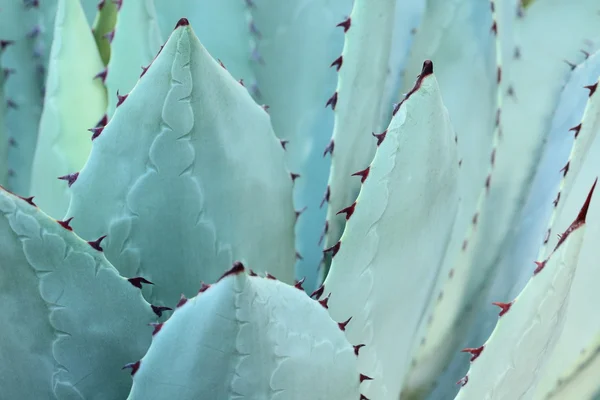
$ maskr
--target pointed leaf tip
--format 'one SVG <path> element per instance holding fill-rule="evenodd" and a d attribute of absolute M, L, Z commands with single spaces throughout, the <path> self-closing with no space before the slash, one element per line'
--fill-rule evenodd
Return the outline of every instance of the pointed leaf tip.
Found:
<path fill-rule="evenodd" d="M 190 25 L 188 19 L 186 18 L 181 18 L 177 23 L 175 27 L 175 29 L 176 29 L 183 26 L 188 26 Z"/>
<path fill-rule="evenodd" d="M 579 213 L 575 219 L 567 229 L 560 237 L 558 241 L 554 250 L 558 249 L 559 246 L 562 245 L 570 234 L 571 233 L 586 223 L 586 218 L 594 191 L 597 183 L 597 178 L 596 178 Z"/>
<path fill-rule="evenodd" d="M 433 62 L 430 60 L 425 60 L 422 67 L 422 71 L 421 72 L 420 77 L 423 78 L 426 76 L 433 74 Z"/>

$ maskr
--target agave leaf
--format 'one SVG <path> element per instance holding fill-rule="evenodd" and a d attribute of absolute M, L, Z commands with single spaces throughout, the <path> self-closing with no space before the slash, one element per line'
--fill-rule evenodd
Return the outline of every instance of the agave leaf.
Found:
<path fill-rule="evenodd" d="M 584 237 L 586 218 L 596 183 L 595 182 L 580 212 L 562 236 L 549 258 L 539 261 L 532 277 L 521 293 L 511 303 L 497 303 L 501 309 L 499 320 L 488 341 L 481 347 L 462 350 L 472 353 L 471 366 L 468 373 L 460 382 L 462 387 L 456 399 L 504 399 L 531 398 L 540 377 L 539 372 L 555 344 L 564 325 L 567 304 Z"/>
<path fill-rule="evenodd" d="M 596 284 L 600 278 L 597 267 L 597 261 L 600 256 L 597 239 L 600 235 L 600 226 L 590 224 L 583 246 L 566 313 L 566 325 L 554 350 L 543 371 L 543 377 L 536 393 L 537 398 L 543 399 L 554 387 L 564 371 L 565 365 L 571 365 L 576 362 L 583 345 L 591 342 L 600 330 L 600 325 L 597 319 L 588 317 L 595 313 L 595 303 L 600 300 Z M 597 90 L 588 99 L 583 118 L 569 158 L 570 167 L 561 185 L 559 201 L 555 209 L 556 217 L 551 228 L 552 233 L 562 230 L 568 223 L 564 217 L 564 213 L 572 213 L 577 206 L 576 202 L 577 196 L 581 197 L 586 189 L 584 185 L 600 173 L 600 166 L 598 159 L 600 148 L 599 132 L 600 100 Z M 548 239 L 548 244 L 552 246 L 556 244 L 553 233 Z M 596 211 L 593 207 L 590 211 L 590 218 L 597 218 Z M 580 87 L 583 97 L 587 97 L 588 91 Z M 596 64 L 596 77 L 600 75 Z M 569 131 L 571 139 L 574 133 Z"/>
<path fill-rule="evenodd" d="M 496 73 L 498 66 L 502 64 L 499 39 L 490 28 L 493 23 L 489 5 L 478 1 L 462 0 L 443 2 L 431 0 L 427 4 L 423 21 L 416 35 L 407 71 L 412 74 L 418 57 L 427 55 L 438 61 L 440 89 L 451 118 L 456 127 L 460 169 L 461 201 L 452 234 L 447 246 L 439 275 L 425 308 L 413 345 L 411 367 L 406 377 L 402 399 L 420 398 L 429 392 L 442 371 L 448 365 L 456 351 L 457 342 L 463 338 L 470 325 L 466 319 L 459 327 L 455 323 L 455 318 L 464 306 L 464 290 L 470 290 L 469 280 L 480 271 L 468 269 L 468 264 L 461 263 L 473 249 L 469 240 L 477 229 L 483 184 L 487 173 L 493 168 L 492 139 L 497 132 L 494 128 L 495 111 L 501 101 Z"/>
<path fill-rule="evenodd" d="M 339 72 L 337 89 L 328 102 L 335 113 L 333 135 L 325 151 L 331 153 L 331 167 L 327 191 L 328 208 L 325 235 L 325 249 L 333 246 L 341 237 L 346 219 L 339 211 L 353 203 L 360 191 L 361 179 L 352 175 L 368 167 L 374 155 L 377 141 L 371 136 L 379 127 L 382 107 L 390 107 L 382 103 L 382 94 L 386 80 L 386 71 L 388 67 L 395 16 L 396 0 L 385 0 L 374 2 L 367 0 L 355 0 L 351 15 L 344 23 L 345 43 L 341 56 L 335 60 L 333 64 Z"/>
<path fill-rule="evenodd" d="M 346 331 L 350 342 L 366 344 L 359 358 L 359 370 L 374 378 L 372 384 L 365 382 L 363 391 L 368 398 L 397 399 L 401 391 L 402 377 L 408 369 L 414 337 L 439 269 L 454 222 L 458 203 L 458 165 L 454 132 L 442 100 L 431 62 L 426 61 L 414 89 L 397 111 L 377 152 L 356 202 L 346 213 L 349 217 L 344 234 L 336 246 L 331 270 L 324 283 L 323 295 L 330 294 L 329 309 L 335 321 L 352 317 Z M 398 293 L 412 301 L 408 307 L 398 298 Z"/>
<path fill-rule="evenodd" d="M 600 34 L 598 26 L 597 3 L 593 1 L 582 1 L 577 8 L 565 0 L 549 0 L 534 3 L 514 22 L 515 42 L 513 58 L 507 61 L 502 71 L 502 77 L 506 90 L 499 120 L 502 136 L 495 149 L 495 162 L 488 197 L 484 205 L 477 234 L 472 243 L 476 250 L 468 264 L 476 265 L 478 270 L 491 273 L 499 255 L 510 244 L 513 237 L 510 233 L 517 226 L 521 210 L 526 200 L 549 133 L 549 125 L 562 88 L 569 76 L 570 68 L 562 59 L 573 61 L 581 54 L 580 49 L 585 39 Z M 554 28 L 559 24 L 568 31 L 570 35 L 563 35 Z M 484 281 L 486 275 L 480 275 L 478 281 Z"/>
<path fill-rule="evenodd" d="M 276 280 L 248 275 L 239 262 L 218 281 L 190 300 L 182 299 L 181 304 L 168 321 L 156 327 L 151 347 L 142 359 L 134 376 L 132 390 L 128 399 L 153 399 L 174 397 L 183 400 L 203 398 L 218 399 L 232 398 L 245 399 L 263 398 L 277 400 L 314 399 L 343 400 L 360 398 L 359 386 L 364 377 L 359 378 L 355 351 L 336 322 L 332 321 L 324 307 L 301 291 Z"/>
<path fill-rule="evenodd" d="M 44 66 L 44 57 L 39 47 L 41 30 L 39 24 L 39 9 L 22 1 L 8 1 L 2 3 L 0 10 L 0 40 L 4 41 L 1 66 L 15 72 L 5 81 L 4 92 L 7 105 L 5 116 L 6 125 L 11 144 L 8 153 L 9 167 L 14 171 L 9 177 L 8 187 L 22 195 L 26 195 L 29 189 L 31 169 L 37 139 L 38 125 L 42 109 Z"/>
<path fill-rule="evenodd" d="M 118 7 L 117 2 L 110 0 L 103 0 L 98 3 L 98 10 L 93 25 L 93 35 L 96 42 L 96 45 L 101 56 L 103 64 L 107 65 L 110 59 L 111 53 L 111 43 L 117 19 Z M 134 45 L 131 50 L 135 49 Z M 136 2 L 141 4 L 141 1 Z"/>
<path fill-rule="evenodd" d="M 233 258 L 242 260 L 257 270 L 263 268 L 284 281 L 293 282 L 294 244 L 293 230 L 295 217 L 292 202 L 292 180 L 284 165 L 283 150 L 270 125 L 267 113 L 253 101 L 246 89 L 213 59 L 199 41 L 186 20 L 182 19 L 151 67 L 117 109 L 114 116 L 94 142 L 90 157 L 72 187 L 73 195 L 67 216 L 75 216 L 74 225 L 84 238 L 94 238 L 107 234 L 105 249 L 108 259 L 125 275 L 142 275 L 157 285 L 143 293 L 154 304 L 176 305 L 181 293 L 191 296 L 202 280 L 213 281 L 229 268 Z"/>
<path fill-rule="evenodd" d="M 68 222 L 61 222 L 51 219 L 32 204 L 31 200 L 20 199 L 0 188 L 0 302 L 4 311 L 0 319 L 1 343 L 0 383 L 3 397 L 13 399 L 91 399 L 124 398 L 130 387 L 129 377 L 121 371 L 122 365 L 130 359 L 143 355 L 150 343 L 147 338 L 148 324 L 156 318 L 149 304 L 145 302 L 139 290 L 119 274 L 107 261 L 101 252 L 76 236 L 68 227 Z"/>
<path fill-rule="evenodd" d="M 262 35 L 252 23 L 248 11 L 248 5 L 252 1 L 231 0 L 205 1 L 201 3 L 191 0 L 153 0 L 158 13 L 158 21 L 163 37 L 168 37 L 174 26 L 180 18 L 185 17 L 189 20 L 194 30 L 208 51 L 214 58 L 221 60 L 234 77 L 242 80 L 253 96 L 257 94 L 256 79 L 251 67 L 252 61 L 251 57 L 252 41 Z"/>
<path fill-rule="evenodd" d="M 136 1 L 124 1 L 118 13 L 116 26 L 114 32 L 114 37 L 111 44 L 111 58 L 106 71 L 106 84 L 109 96 L 108 116 L 112 116 L 119 100 L 118 93 L 123 95 L 129 92 L 135 85 L 140 75 L 150 64 L 163 42 L 158 26 L 156 14 L 152 0 L 140 0 Z"/>
<path fill-rule="evenodd" d="M 322 200 L 326 192 L 329 169 L 329 158 L 323 158 L 323 151 L 330 140 L 333 127 L 333 113 L 324 106 L 336 88 L 337 74 L 329 65 L 342 51 L 344 40 L 343 27 L 336 27 L 352 9 L 352 0 L 306 0 L 300 1 L 252 0 L 250 10 L 253 24 L 262 34 L 257 40 L 251 56 L 257 61 L 253 65 L 260 93 L 259 101 L 268 105 L 272 124 L 277 135 L 287 142 L 286 161 L 292 171 L 301 175 L 294 188 L 295 207 L 304 211 L 296 223 L 297 242 L 296 247 L 300 256 L 296 268 L 296 278 L 306 277 L 305 288 L 309 291 L 313 289 L 319 279 L 319 266 L 323 258 L 321 237 L 325 223 L 326 209 Z"/>
<path fill-rule="evenodd" d="M 578 15 L 593 6 L 589 1 L 580 8 L 570 8 L 561 14 L 561 7 L 568 8 L 566 2 L 554 1 L 544 2 L 548 7 L 538 7 L 534 4 L 523 17 L 523 11 L 518 8 L 513 11 L 517 19 L 512 21 L 507 17 L 512 3 L 505 3 L 496 14 L 497 29 L 500 34 L 505 23 L 515 32 L 514 36 L 508 34 L 498 38 L 496 54 L 502 58 L 501 91 L 496 101 L 501 110 L 496 128 L 493 149 L 488 153 L 491 168 L 481 187 L 477 209 L 471 217 L 467 235 L 458 233 L 452 236 L 465 240 L 457 258 L 451 258 L 452 279 L 446 280 L 440 291 L 445 299 L 433 311 L 432 323 L 426 330 L 425 340 L 429 349 L 429 358 L 434 366 L 452 350 L 464 336 L 461 332 L 472 326 L 469 319 L 482 301 L 496 273 L 501 249 L 509 249 L 514 240 L 514 233 L 519 225 L 522 208 L 529 194 L 536 167 L 540 159 L 548 133 L 548 126 L 558 95 L 570 71 L 567 64 L 562 61 L 562 56 L 578 52 L 576 43 L 595 28 L 592 22 L 595 17 L 587 14 L 582 20 L 572 14 Z M 573 17 L 584 25 L 569 28 L 573 35 L 552 39 L 547 38 L 559 35 L 549 22 L 558 18 L 574 24 Z M 507 61 L 504 41 L 513 46 L 511 56 Z M 540 76 L 539 71 L 543 71 L 548 80 L 536 83 Z M 534 103 L 534 109 L 530 116 L 529 105 Z M 450 245 L 447 255 L 451 255 L 454 246 Z M 463 216 L 458 216 L 458 223 L 464 223 Z M 524 101 L 519 92 L 529 95 Z M 538 101 L 536 96 L 542 96 L 544 101 Z M 560 43 L 553 48 L 553 40 Z M 514 125 L 515 120 L 520 121 L 520 125 Z M 515 52 L 520 56 L 513 60 Z M 439 353 L 445 349 L 446 355 Z M 543 47 L 537 42 L 544 42 Z M 562 65 L 567 65 L 565 72 Z M 530 131 L 535 133 L 523 135 Z"/>
<path fill-rule="evenodd" d="M 93 77 L 102 70 L 103 65 L 88 24 L 82 9 L 78 1 L 59 0 L 55 22 L 56 24 L 49 67 L 48 79 L 36 153 L 33 161 L 30 193 L 35 193 L 37 203 L 50 215 L 56 218 L 64 216 L 70 200 L 70 190 L 65 182 L 57 179 L 83 167 L 91 149 L 91 135 L 86 131 L 100 120 L 106 109 L 106 91 L 102 83 Z"/>

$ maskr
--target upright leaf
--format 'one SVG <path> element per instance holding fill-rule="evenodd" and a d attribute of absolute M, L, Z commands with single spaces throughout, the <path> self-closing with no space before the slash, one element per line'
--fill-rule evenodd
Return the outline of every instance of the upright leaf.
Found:
<path fill-rule="evenodd" d="M 181 293 L 191 296 L 202 281 L 214 281 L 238 258 L 256 270 L 264 269 L 287 283 L 293 280 L 295 214 L 292 203 L 292 179 L 284 164 L 284 152 L 270 125 L 267 113 L 253 101 L 246 89 L 212 58 L 198 40 L 186 20 L 182 19 L 159 55 L 129 95 L 123 94 L 113 117 L 96 138 L 88 161 L 72 186 L 73 194 L 68 213 L 80 235 L 90 239 L 108 235 L 104 246 L 108 258 L 124 275 L 142 275 L 156 284 L 143 293 L 155 304 L 176 305 Z"/>
<path fill-rule="evenodd" d="M 52 217 L 60 218 L 65 215 L 70 199 L 70 190 L 66 182 L 56 179 L 83 168 L 91 149 L 91 135 L 87 130 L 92 127 L 100 120 L 106 109 L 106 91 L 102 83 L 93 77 L 102 70 L 103 65 L 88 24 L 79 2 L 70 0 L 59 0 L 55 22 L 54 42 L 52 46 L 43 112 L 41 117 L 36 152 L 33 162 L 30 192 L 35 194 L 37 203 Z"/>

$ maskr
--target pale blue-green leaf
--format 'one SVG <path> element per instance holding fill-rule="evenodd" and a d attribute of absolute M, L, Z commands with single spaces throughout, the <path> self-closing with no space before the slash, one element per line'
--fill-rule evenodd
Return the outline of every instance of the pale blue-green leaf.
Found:
<path fill-rule="evenodd" d="M 38 127 L 42 106 L 45 56 L 42 47 L 41 32 L 39 28 L 40 10 L 35 7 L 28 7 L 21 1 L 14 0 L 3 3 L 0 9 L 0 39 L 14 42 L 2 51 L 1 66 L 13 71 L 5 83 L 4 92 L 7 105 L 5 116 L 7 131 L 11 144 L 8 150 L 8 160 L 9 166 L 12 170 L 8 180 L 8 187 L 21 195 L 27 195 L 29 190 L 31 169 L 37 139 Z"/>
<path fill-rule="evenodd" d="M 205 399 L 241 399 L 298 400 L 310 399 L 335 400 L 359 399 L 360 395 L 357 359 L 353 348 L 336 322 L 332 321 L 325 308 L 310 298 L 302 291 L 276 280 L 259 277 L 249 277 L 239 264 L 229 274 L 195 297 L 186 301 L 160 329 L 154 336 L 148 353 L 142 358 L 139 370 L 135 375 L 129 400 L 173 398 L 180 400 Z"/>
<path fill-rule="evenodd" d="M 403 379 L 411 361 L 413 341 L 442 262 L 454 223 L 458 204 L 458 164 L 454 132 L 435 77 L 428 74 L 416 83 L 417 89 L 402 105 L 388 127 L 386 138 L 379 147 L 357 200 L 355 210 L 348 222 L 340 243 L 339 252 L 334 256 L 331 270 L 324 283 L 324 294 L 330 294 L 329 309 L 334 320 L 352 319 L 346 329 L 350 342 L 366 344 L 359 357 L 359 367 L 361 372 L 373 378 L 365 387 L 363 391 L 367 397 L 385 400 L 398 398 L 402 389 Z M 410 299 L 410 305 L 397 296 Z"/>
<path fill-rule="evenodd" d="M 80 4 L 76 1 L 66 0 L 58 0 L 56 23 L 47 79 L 44 106 L 40 123 L 37 146 L 33 162 L 30 193 L 36 196 L 36 202 L 46 213 L 55 218 L 61 218 L 65 215 L 70 199 L 70 190 L 66 182 L 56 178 L 81 170 L 86 161 L 92 146 L 91 135 L 86 129 L 93 127 L 100 119 L 106 110 L 106 91 L 102 83 L 93 77 L 104 68 L 94 40 Z"/>
<path fill-rule="evenodd" d="M 246 89 L 241 85 L 209 55 L 189 26 L 184 25 L 174 31 L 167 43 L 148 70 L 117 110 L 100 136 L 95 140 L 90 157 L 72 188 L 73 194 L 68 214 L 75 217 L 73 225 L 89 241 L 108 233 L 105 246 L 107 256 L 123 275 L 142 275 L 156 284 L 143 293 L 155 304 L 174 306 L 182 293 L 191 296 L 197 291 L 201 281 L 214 281 L 236 260 L 242 260 L 251 268 L 269 272 L 285 282 L 293 281 L 295 215 L 292 203 L 292 180 L 284 164 L 284 152 L 270 125 L 267 113 L 252 100 Z"/>
<path fill-rule="evenodd" d="M 148 324 L 156 318 L 149 304 L 145 302 L 139 290 L 119 274 L 100 252 L 33 206 L 0 188 L 0 302 L 4 310 L 0 317 L 0 352 L 2 359 L 0 366 L 0 383 L 3 399 L 124 399 L 131 386 L 131 379 L 120 367 L 142 356 L 150 344 Z"/>
<path fill-rule="evenodd" d="M 299 1 L 253 0 L 255 6 L 250 9 L 253 23 L 262 34 L 252 54 L 254 61 L 253 65 L 260 93 L 259 101 L 270 106 L 269 111 L 275 132 L 283 140 L 288 140 L 286 161 L 292 171 L 301 175 L 296 181 L 294 191 L 295 207 L 299 210 L 305 210 L 296 223 L 297 249 L 301 257 L 296 266 L 296 278 L 306 277 L 305 288 L 309 291 L 314 288 L 319 278 L 317 273 L 323 257 L 320 237 L 324 230 L 326 211 L 325 205 L 321 206 L 326 190 L 329 171 L 329 158 L 323 158 L 323 151 L 330 140 L 333 127 L 333 113 L 325 105 L 328 99 L 335 92 L 337 77 L 335 70 L 329 66 L 342 52 L 344 37 L 343 28 L 336 26 L 351 12 L 352 0 L 303 0 Z"/>
<path fill-rule="evenodd" d="M 382 108 L 391 106 L 382 103 L 382 97 L 390 55 L 394 23 L 396 0 L 381 0 L 374 2 L 367 0 L 355 0 L 349 19 L 350 26 L 345 35 L 345 41 L 340 60 L 335 100 L 330 106 L 335 110 L 333 135 L 327 151 L 331 153 L 331 167 L 328 184 L 328 198 L 327 227 L 324 244 L 325 248 L 330 248 L 340 239 L 345 225 L 346 219 L 344 214 L 338 214 L 343 208 L 350 206 L 355 200 L 361 187 L 361 177 L 351 175 L 368 168 L 374 155 L 377 141 L 372 135 L 379 128 Z"/>
<path fill-rule="evenodd" d="M 584 237 L 586 223 L 586 215 L 592 193 L 590 193 L 581 211 L 576 217 L 571 216 L 573 223 L 564 234 L 563 239 L 547 260 L 542 260 L 536 271 L 521 293 L 510 304 L 510 308 L 504 309 L 491 336 L 481 348 L 474 350 L 470 370 L 461 382 L 462 387 L 456 399 L 485 399 L 490 400 L 532 398 L 537 384 L 541 376 L 541 370 L 559 336 L 565 322 L 566 308 Z M 598 202 L 591 201 L 591 207 L 595 206 Z"/>

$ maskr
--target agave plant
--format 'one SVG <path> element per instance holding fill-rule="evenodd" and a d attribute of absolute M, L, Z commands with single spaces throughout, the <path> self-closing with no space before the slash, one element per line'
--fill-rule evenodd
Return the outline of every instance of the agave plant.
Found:
<path fill-rule="evenodd" d="M 480 1 L 330 0 L 326 1 L 222 0 L 198 4 L 182 0 L 56 1 L 0 0 L 0 94 L 0 303 L 3 309 L 0 350 L 0 397 L 10 399 L 402 399 L 593 399 L 598 390 L 600 319 L 594 318 L 599 276 L 596 268 L 599 208 L 594 191 L 598 169 L 600 118 L 600 5 L 592 0 Z"/>

